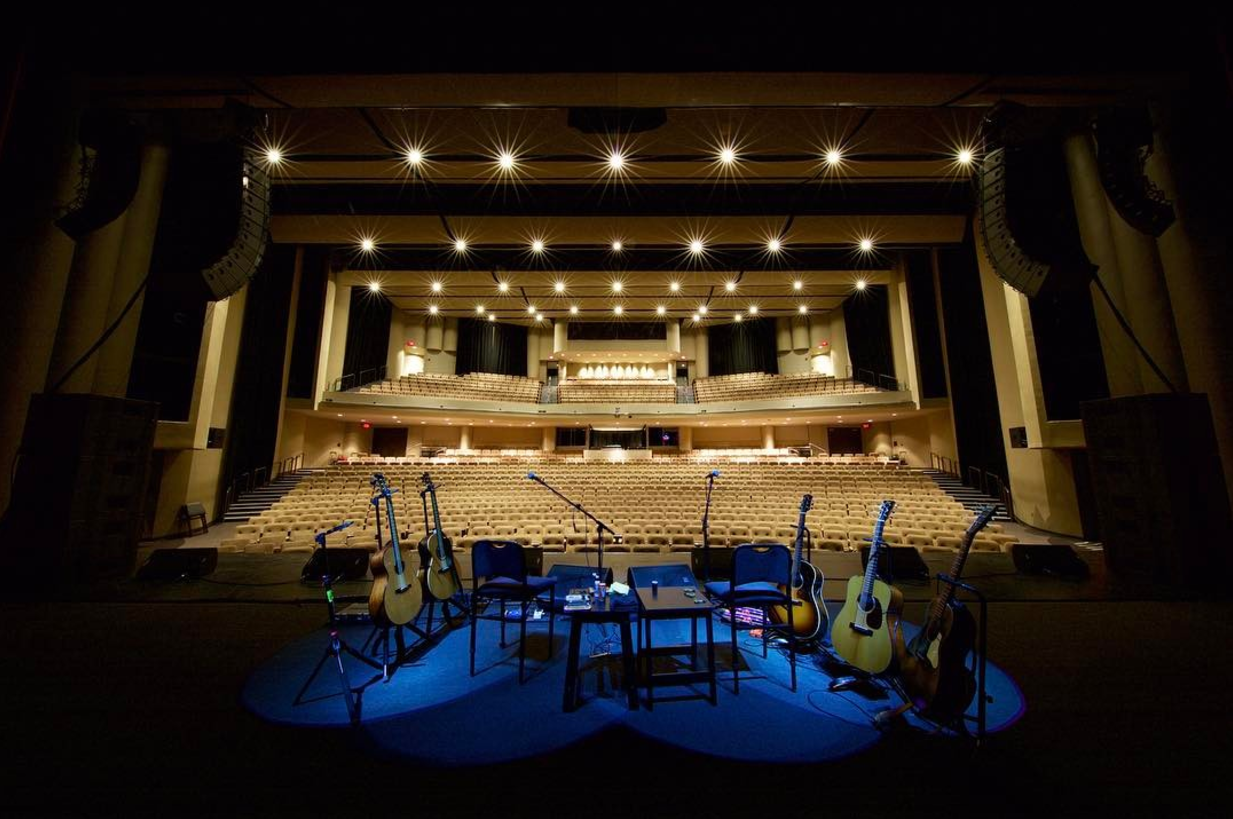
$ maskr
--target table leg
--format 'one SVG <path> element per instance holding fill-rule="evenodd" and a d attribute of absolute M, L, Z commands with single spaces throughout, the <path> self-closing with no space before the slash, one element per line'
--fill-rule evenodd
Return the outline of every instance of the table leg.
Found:
<path fill-rule="evenodd" d="M 571 617 L 571 625 L 563 704 L 563 710 L 567 712 L 573 711 L 577 705 L 578 672 L 581 636 L 583 624 L 580 618 Z"/>
<path fill-rule="evenodd" d="M 627 692 L 628 706 L 631 710 L 638 710 L 638 691 L 636 667 L 629 620 L 625 618 L 620 621 L 624 683 Z"/>
<path fill-rule="evenodd" d="M 697 624 L 697 617 L 691 617 L 691 644 L 690 665 L 691 671 L 697 671 L 697 666 L 698 633 Z"/>
<path fill-rule="evenodd" d="M 717 704 L 717 687 L 713 631 L 713 618 L 709 614 L 706 617 L 706 637 L 707 665 L 709 681 L 710 701 L 713 706 Z"/>
<path fill-rule="evenodd" d="M 654 678 L 655 676 L 653 667 L 654 659 L 652 632 L 652 625 L 653 621 L 647 618 L 645 627 L 646 649 L 645 674 L 645 681 L 648 692 L 648 698 L 647 700 L 648 710 L 653 710 L 654 702 Z"/>

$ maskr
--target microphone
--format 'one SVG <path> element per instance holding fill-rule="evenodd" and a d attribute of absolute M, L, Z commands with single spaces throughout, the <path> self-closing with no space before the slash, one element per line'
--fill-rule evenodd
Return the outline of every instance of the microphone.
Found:
<path fill-rule="evenodd" d="M 541 480 L 537 474 L 533 471 L 527 473 L 526 477 L 529 479 L 537 482 Z"/>
<path fill-rule="evenodd" d="M 719 469 L 715 469 L 710 472 L 708 477 L 712 479 L 719 477 L 720 473 Z"/>

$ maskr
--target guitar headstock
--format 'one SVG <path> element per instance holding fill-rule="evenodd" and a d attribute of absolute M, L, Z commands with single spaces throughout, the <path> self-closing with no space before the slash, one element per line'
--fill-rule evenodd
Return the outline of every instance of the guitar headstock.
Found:
<path fill-rule="evenodd" d="M 988 504 L 980 509 L 965 533 L 965 538 L 970 540 L 976 536 L 992 519 L 996 512 L 996 504 Z"/>
<path fill-rule="evenodd" d="M 429 472 L 425 471 L 421 476 L 420 480 L 424 485 L 426 490 L 433 491 L 435 487 Z"/>
<path fill-rule="evenodd" d="M 889 518 L 893 510 L 896 503 L 894 500 L 884 500 L 881 504 L 877 518 L 877 522 L 879 526 L 884 525 Z"/>
<path fill-rule="evenodd" d="M 812 509 L 813 501 L 813 495 L 806 493 L 802 499 L 800 509 L 800 514 L 804 515 Z"/>

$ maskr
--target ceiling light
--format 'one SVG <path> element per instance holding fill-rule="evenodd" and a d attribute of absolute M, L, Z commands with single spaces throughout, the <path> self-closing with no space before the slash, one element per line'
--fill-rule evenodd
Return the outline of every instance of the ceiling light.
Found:
<path fill-rule="evenodd" d="M 618 304 L 614 306 L 613 311 L 615 315 L 620 316 L 622 315 L 624 311 L 623 306 Z"/>
<path fill-rule="evenodd" d="M 543 240 L 539 239 L 534 239 L 531 244 L 531 250 L 536 253 L 543 253 L 545 249 L 545 244 Z"/>
<path fill-rule="evenodd" d="M 483 315 L 485 312 L 485 307 L 482 305 L 476 305 L 475 310 L 477 314 Z"/>
<path fill-rule="evenodd" d="M 498 284 L 498 288 L 501 293 L 508 293 L 510 288 L 509 282 L 504 281 L 500 281 Z"/>
<path fill-rule="evenodd" d="M 798 313 L 802 314 L 806 314 L 808 311 L 808 307 L 804 304 L 800 304 L 798 307 Z"/>
<path fill-rule="evenodd" d="M 276 147 L 268 147 L 265 153 L 265 157 L 268 164 L 272 166 L 278 166 L 283 160 L 283 155 L 281 150 Z"/>
<path fill-rule="evenodd" d="M 559 280 L 555 282 L 554 287 L 555 292 L 560 293 L 565 293 L 566 285 L 564 281 Z"/>
<path fill-rule="evenodd" d="M 661 316 L 665 315 L 667 311 L 666 306 L 662 305 L 658 305 L 656 309 L 656 313 Z"/>
<path fill-rule="evenodd" d="M 360 250 L 366 253 L 370 253 L 374 251 L 376 247 L 375 240 L 369 237 L 365 237 L 360 240 Z"/>
<path fill-rule="evenodd" d="M 501 150 L 496 159 L 499 168 L 504 171 L 512 171 L 517 163 L 517 159 L 513 154 L 506 150 Z"/>
<path fill-rule="evenodd" d="M 859 279 L 855 282 L 855 286 L 858 291 L 864 291 L 867 287 L 867 280 L 863 279 Z"/>
<path fill-rule="evenodd" d="M 703 253 L 705 249 L 705 245 L 701 239 L 695 238 L 689 241 L 688 246 L 689 252 L 695 255 L 699 255 Z"/>
<path fill-rule="evenodd" d="M 737 283 L 731 280 L 725 283 L 725 290 L 730 293 L 736 291 Z"/>
<path fill-rule="evenodd" d="M 430 304 L 428 308 L 429 315 L 437 315 L 439 311 L 438 305 L 434 304 Z"/>
<path fill-rule="evenodd" d="M 377 281 L 371 281 L 368 286 L 370 292 L 377 293 L 381 292 L 381 284 Z"/>
<path fill-rule="evenodd" d="M 824 156 L 824 161 L 828 167 L 836 167 L 842 162 L 843 158 L 841 151 L 836 148 L 832 148 L 827 150 Z"/>
<path fill-rule="evenodd" d="M 734 321 L 738 323 L 743 322 L 743 315 L 739 312 L 734 314 Z"/>
<path fill-rule="evenodd" d="M 767 241 L 767 250 L 771 253 L 776 253 L 780 252 L 782 248 L 781 239 L 773 237 Z"/>
<path fill-rule="evenodd" d="M 708 312 L 708 308 L 706 305 L 702 305 L 698 308 L 697 312 L 701 315 L 705 316 Z"/>
<path fill-rule="evenodd" d="M 569 311 L 571 315 L 578 315 L 579 311 L 579 307 L 576 305 L 570 305 Z"/>
<path fill-rule="evenodd" d="M 748 308 L 748 312 L 751 316 L 758 314 L 759 307 L 756 305 L 750 305 Z"/>
<path fill-rule="evenodd" d="M 611 245 L 612 252 L 622 252 L 623 248 L 623 242 L 620 240 L 614 240 Z"/>
<path fill-rule="evenodd" d="M 491 322 L 495 322 L 497 317 L 496 316 L 496 315 L 492 313 L 488 313 L 488 320 Z"/>
<path fill-rule="evenodd" d="M 872 251 L 874 246 L 873 240 L 868 237 L 864 237 L 859 240 L 858 248 L 863 252 L 867 253 Z"/>
<path fill-rule="evenodd" d="M 962 148 L 956 154 L 956 160 L 960 165 L 967 166 L 973 162 L 974 156 L 972 150 L 967 148 Z"/>
<path fill-rule="evenodd" d="M 438 281 L 433 281 L 431 284 L 431 289 L 433 293 L 438 293 L 442 292 L 443 286 L 442 282 Z"/>
<path fill-rule="evenodd" d="M 410 167 L 418 167 L 423 163 L 424 157 L 422 150 L 416 147 L 409 147 L 405 154 L 405 160 Z"/>
<path fill-rule="evenodd" d="M 681 287 L 680 283 L 676 281 L 672 281 L 669 286 L 671 292 L 675 293 L 680 291 Z"/>
<path fill-rule="evenodd" d="M 695 323 L 700 322 L 702 317 L 699 313 L 694 313 L 696 314 L 693 314 L 692 318 Z"/>
<path fill-rule="evenodd" d="M 737 161 L 737 153 L 734 147 L 730 145 L 722 146 L 717 155 L 719 162 L 725 165 L 731 165 Z"/>
<path fill-rule="evenodd" d="M 453 246 L 454 250 L 459 253 L 466 252 L 468 245 L 467 241 L 461 237 L 459 237 L 454 240 Z"/>
<path fill-rule="evenodd" d="M 611 283 L 611 288 L 614 293 L 621 293 L 623 290 L 623 283 L 618 280 Z"/>
<path fill-rule="evenodd" d="M 537 312 L 535 307 L 533 306 L 535 305 L 528 305 L 527 310 L 528 313 L 533 315 Z"/>
<path fill-rule="evenodd" d="M 609 168 L 614 171 L 619 171 L 623 170 L 626 164 L 626 158 L 622 151 L 615 149 L 609 153 L 606 161 Z"/>
<path fill-rule="evenodd" d="M 798 279 L 793 282 L 793 289 L 796 291 L 801 291 L 803 288 L 803 280 Z"/>

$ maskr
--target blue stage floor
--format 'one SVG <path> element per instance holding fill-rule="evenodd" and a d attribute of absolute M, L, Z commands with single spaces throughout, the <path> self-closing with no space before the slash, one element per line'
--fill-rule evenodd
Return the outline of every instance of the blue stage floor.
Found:
<path fill-rule="evenodd" d="M 360 730 L 383 752 L 445 764 L 483 764 L 529 757 L 566 747 L 596 732 L 630 730 L 683 749 L 726 758 L 764 762 L 821 762 L 860 752 L 883 739 L 884 733 L 873 726 L 872 716 L 901 702 L 893 691 L 884 699 L 867 698 L 856 691 L 829 692 L 830 677 L 807 653 L 798 657 L 798 691 L 791 692 L 787 652 L 773 649 L 764 661 L 760 641 L 741 633 L 741 694 L 732 694 L 728 626 L 715 622 L 716 654 L 720 672 L 718 705 L 713 707 L 703 698 L 660 702 L 660 695 L 705 694 L 705 687 L 658 689 L 655 710 L 629 711 L 619 685 L 619 663 L 585 659 L 590 650 L 613 638 L 607 648 L 620 654 L 614 627 L 588 626 L 583 641 L 583 700 L 576 712 L 564 713 L 562 706 L 569 622 L 559 617 L 551 660 L 545 661 L 547 642 L 546 623 L 528 625 L 527 682 L 518 686 L 516 643 L 500 650 L 496 622 L 480 622 L 476 677 L 468 675 L 468 628 L 461 627 L 447 633 L 416 662 L 402 667 L 386 683 L 369 667 L 349 657 L 345 658 L 353 687 L 363 686 Z M 295 698 L 328 646 L 328 632 L 322 628 L 289 645 L 251 675 L 241 697 L 246 707 L 266 720 L 303 726 L 347 726 L 348 716 L 333 662 L 326 664 L 298 703 Z M 992 663 L 988 664 L 988 730 L 1004 731 L 1022 715 L 1026 703 L 1015 682 Z M 655 623 L 655 643 L 688 642 L 688 625 L 682 621 Z M 343 627 L 345 640 L 358 649 L 372 629 L 366 624 Z M 908 722 L 927 732 L 935 728 L 910 716 Z M 510 624 L 508 635 L 516 638 L 517 624 Z"/>

